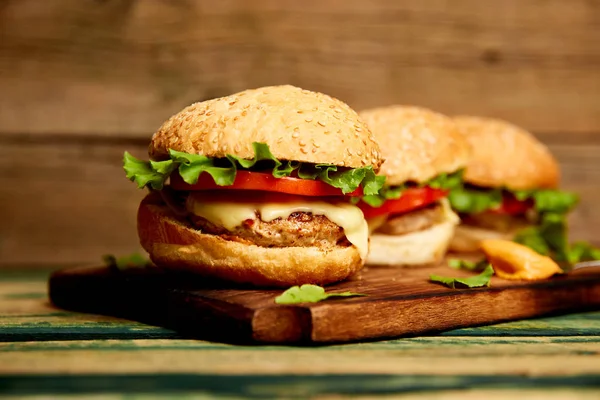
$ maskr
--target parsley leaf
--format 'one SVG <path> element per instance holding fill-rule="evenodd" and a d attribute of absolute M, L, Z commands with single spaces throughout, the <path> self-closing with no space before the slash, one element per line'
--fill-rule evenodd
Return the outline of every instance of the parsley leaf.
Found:
<path fill-rule="evenodd" d="M 255 168 L 259 165 L 269 165 L 272 175 L 278 178 L 289 176 L 296 170 L 300 179 L 318 179 L 334 187 L 341 189 L 344 194 L 352 192 L 361 186 L 366 195 L 377 194 L 385 182 L 385 177 L 375 175 L 372 166 L 339 171 L 337 166 L 326 164 L 305 164 L 294 161 L 280 161 L 273 156 L 267 144 L 256 142 L 252 144 L 255 154 L 253 159 L 247 160 L 231 154 L 222 159 L 215 159 L 200 155 L 181 152 L 170 149 L 169 154 L 170 160 L 157 162 L 138 160 L 125 151 L 124 160 L 124 168 L 128 179 L 136 182 L 139 188 L 148 187 L 157 190 L 162 189 L 170 173 L 177 169 L 183 180 L 189 184 L 195 184 L 202 173 L 208 173 L 218 186 L 228 186 L 233 184 L 238 168 L 246 169 Z"/>
<path fill-rule="evenodd" d="M 367 295 L 352 292 L 334 293 L 325 293 L 325 289 L 319 286 L 310 284 L 305 284 L 301 286 L 294 286 L 288 289 L 275 299 L 275 303 L 280 304 L 293 304 L 309 302 L 312 303 L 321 301 L 333 297 L 344 297 L 365 296 Z"/>
<path fill-rule="evenodd" d="M 482 273 L 478 275 L 466 278 L 455 278 L 436 275 L 430 275 L 430 281 L 437 283 L 439 283 L 454 289 L 462 287 L 466 287 L 471 288 L 487 286 L 489 287 L 491 283 L 491 278 L 494 273 L 494 271 L 491 265 L 488 265 Z"/>
<path fill-rule="evenodd" d="M 113 255 L 104 255 L 102 258 L 106 266 L 120 270 L 131 268 L 144 268 L 150 266 L 151 262 L 147 258 L 143 256 L 138 253 L 133 253 L 133 254 L 116 258 L 117 257 Z"/>

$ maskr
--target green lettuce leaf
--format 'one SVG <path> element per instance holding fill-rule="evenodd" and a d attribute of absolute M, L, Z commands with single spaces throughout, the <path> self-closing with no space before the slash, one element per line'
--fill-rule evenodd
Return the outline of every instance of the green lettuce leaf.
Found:
<path fill-rule="evenodd" d="M 567 254 L 567 258 L 570 263 L 576 263 L 581 261 L 590 260 L 600 260 L 600 248 L 597 248 L 588 243 L 584 242 L 574 242 L 570 247 Z"/>
<path fill-rule="evenodd" d="M 491 265 L 488 265 L 481 274 L 474 276 L 466 278 L 458 278 L 448 277 L 436 275 L 430 275 L 430 281 L 437 283 L 439 283 L 454 289 L 464 287 L 473 288 L 477 287 L 490 286 L 491 282 L 491 278 L 494 273 L 494 271 Z"/>
<path fill-rule="evenodd" d="M 392 199 L 397 199 L 401 197 L 402 193 L 406 188 L 406 185 L 401 185 L 397 186 L 387 186 L 380 189 L 378 193 L 369 195 L 364 195 L 361 200 L 372 207 L 378 207 L 382 206 L 385 201 Z"/>
<path fill-rule="evenodd" d="M 568 262 L 570 265 L 581 261 L 593 260 L 600 259 L 600 249 L 596 248 L 588 243 L 584 242 L 577 242 L 571 245 L 568 241 L 566 215 L 554 213 L 543 213 L 539 225 L 526 228 L 518 232 L 513 241 L 529 247 L 540 254 L 548 256 L 558 261 Z"/>
<path fill-rule="evenodd" d="M 339 171 L 337 166 L 326 164 L 302 164 L 298 170 L 298 177 L 302 179 L 308 179 L 313 180 L 318 179 L 334 187 L 341 189 L 344 194 L 351 193 L 362 185 L 363 193 L 368 195 L 378 193 L 385 181 L 385 177 L 376 176 L 371 166 L 362 168 L 351 169 L 344 171 Z"/>
<path fill-rule="evenodd" d="M 463 176 L 464 170 L 460 170 L 449 174 L 445 173 L 438 175 L 422 185 L 423 186 L 427 186 L 436 189 L 450 190 L 462 188 L 463 186 Z"/>
<path fill-rule="evenodd" d="M 151 262 L 145 257 L 138 253 L 132 253 L 134 254 L 118 257 L 109 254 L 102 257 L 103 261 L 106 266 L 120 270 L 123 270 L 133 268 L 143 268 L 151 266 Z"/>
<path fill-rule="evenodd" d="M 536 226 L 526 228 L 518 232 L 514 238 L 515 241 L 528 247 L 541 254 L 550 256 L 558 261 L 576 262 L 592 258 L 598 254 L 591 245 L 579 245 L 573 250 L 567 241 L 567 231 L 566 214 L 574 208 L 579 200 L 576 194 L 564 191 L 548 189 L 526 190 L 490 189 L 492 190 L 459 188 L 451 191 L 449 198 L 450 203 L 453 209 L 461 213 L 474 214 L 498 207 L 502 202 L 503 192 L 512 193 L 516 199 L 522 201 L 531 200 L 537 215 L 538 222 Z"/>
<path fill-rule="evenodd" d="M 549 212 L 563 214 L 567 213 L 576 206 L 579 200 L 578 196 L 574 193 L 564 191 L 547 189 L 542 189 L 538 190 L 530 190 L 512 191 L 515 198 L 521 201 L 532 199 L 534 202 L 535 209 L 539 212 Z"/>
<path fill-rule="evenodd" d="M 404 185 L 389 186 L 385 186 L 380 189 L 378 193 L 369 193 L 365 192 L 366 195 L 361 200 L 372 207 L 381 207 L 386 200 L 397 199 L 401 197 L 403 191 L 409 187 L 409 184 L 402 184 Z M 463 182 L 462 178 L 463 174 L 463 170 L 459 170 L 459 171 L 449 174 L 444 173 L 418 185 L 418 187 L 430 187 L 436 189 L 452 190 L 455 189 L 462 188 Z"/>
<path fill-rule="evenodd" d="M 128 179 L 136 182 L 139 188 L 148 187 L 157 190 L 161 189 L 171 172 L 177 169 L 183 180 L 189 184 L 196 184 L 201 173 L 208 173 L 213 179 L 217 185 L 226 186 L 233 184 L 238 168 L 245 169 L 270 169 L 273 176 L 278 178 L 290 176 L 294 170 L 298 170 L 298 176 L 303 179 L 317 179 L 339 189 L 345 194 L 352 192 L 361 186 L 366 195 L 377 194 L 384 184 L 385 178 L 380 176 L 376 176 L 371 166 L 339 171 L 337 166 L 325 164 L 305 164 L 293 161 L 280 161 L 275 158 L 266 144 L 262 143 L 253 143 L 254 158 L 249 160 L 232 155 L 228 155 L 222 159 L 215 159 L 200 155 L 186 153 L 173 150 L 169 150 L 170 160 L 158 162 L 138 160 L 126 152 L 124 156 L 124 168 Z"/>
<path fill-rule="evenodd" d="M 479 213 L 494 208 L 499 207 L 502 203 L 502 191 L 498 189 L 496 190 L 479 190 L 463 188 L 456 188 L 450 191 L 448 198 L 453 209 L 461 213 Z"/>
<path fill-rule="evenodd" d="M 127 178 L 136 183 L 139 189 L 147 186 L 153 189 L 158 190 L 162 189 L 164 182 L 175 167 L 175 165 L 172 160 L 169 160 L 161 162 L 148 162 L 140 160 L 134 157 L 129 153 L 125 151 L 123 161 Z"/>
<path fill-rule="evenodd" d="M 316 285 L 309 284 L 305 284 L 301 286 L 294 286 L 288 289 L 275 299 L 275 303 L 280 304 L 294 304 L 310 302 L 311 303 L 322 301 L 332 297 L 346 297 L 367 296 L 363 294 L 349 292 L 337 293 L 326 293 L 324 288 Z"/>
<path fill-rule="evenodd" d="M 197 183 L 199 176 L 205 172 L 211 176 L 217 185 L 224 186 L 233 184 L 236 173 L 236 167 L 235 163 L 225 167 L 215 165 L 214 159 L 201 155 L 190 154 L 173 150 L 169 150 L 169 154 L 173 162 L 179 165 L 178 171 L 184 181 L 189 184 L 193 184 Z"/>
<path fill-rule="evenodd" d="M 462 269 L 470 271 L 474 271 L 479 272 L 485 270 L 490 263 L 485 259 L 475 262 L 476 261 L 471 261 L 456 259 L 448 259 L 448 266 L 454 269 Z"/>

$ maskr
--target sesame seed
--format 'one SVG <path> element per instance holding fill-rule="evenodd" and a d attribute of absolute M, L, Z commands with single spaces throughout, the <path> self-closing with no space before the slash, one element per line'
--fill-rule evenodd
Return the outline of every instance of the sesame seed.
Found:
<path fill-rule="evenodd" d="M 242 111 L 241 115 L 244 116 L 248 115 L 247 114 L 247 111 L 245 110 L 243 111 Z"/>
<path fill-rule="evenodd" d="M 353 153 L 352 150 L 349 148 L 347 148 L 346 151 L 350 157 L 351 155 L 352 157 Z"/>
<path fill-rule="evenodd" d="M 209 110 L 206 112 L 206 116 L 210 116 L 214 114 L 214 111 L 213 110 Z"/>
<path fill-rule="evenodd" d="M 313 154 L 317 152 L 317 149 L 316 148 L 312 148 L 312 152 Z"/>
<path fill-rule="evenodd" d="M 294 132 L 299 132 L 299 127 L 295 127 L 294 130 Z"/>
<path fill-rule="evenodd" d="M 306 144 L 307 143 L 303 140 L 300 140 L 299 145 L 301 146 L 305 146 Z"/>
<path fill-rule="evenodd" d="M 311 117 L 309 117 L 304 120 L 308 123 L 309 123 L 313 121 L 313 118 Z"/>
<path fill-rule="evenodd" d="M 299 137 L 299 133 L 297 132 L 295 132 L 292 134 L 292 138 L 297 138 Z"/>
<path fill-rule="evenodd" d="M 320 126 L 325 127 L 325 123 L 321 121 L 316 122 L 320 125 Z"/>
<path fill-rule="evenodd" d="M 320 144 L 316 143 L 313 143 L 313 146 L 317 148 L 320 148 L 321 147 Z M 326 132 L 328 132 L 327 130 Z"/>
<path fill-rule="evenodd" d="M 323 133 L 326 135 L 330 134 L 330 131 L 327 131 L 327 130 Z"/>
<path fill-rule="evenodd" d="M 300 150 L 302 153 L 307 154 L 308 152 L 308 151 L 305 147 L 301 147 Z"/>
<path fill-rule="evenodd" d="M 298 115 L 299 114 L 302 114 L 303 112 L 303 110 L 297 110 Z"/>

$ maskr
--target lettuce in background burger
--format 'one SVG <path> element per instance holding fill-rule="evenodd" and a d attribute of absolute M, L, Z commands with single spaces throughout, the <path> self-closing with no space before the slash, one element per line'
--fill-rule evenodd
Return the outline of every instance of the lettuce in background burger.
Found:
<path fill-rule="evenodd" d="M 289 86 L 276 86 L 244 91 L 236 94 L 191 105 L 169 119 L 153 136 L 149 148 L 150 161 L 138 160 L 126 152 L 123 165 L 129 179 L 150 190 L 150 194 L 141 202 L 138 213 L 138 231 L 141 243 L 153 262 L 162 267 L 183 270 L 236 282 L 267 286 L 289 286 L 307 283 L 325 284 L 345 279 L 363 267 L 368 250 L 368 230 L 362 211 L 350 202 L 350 197 L 378 194 L 383 178 L 375 176 L 382 161 L 379 148 L 369 129 L 354 111 L 344 103 L 326 95 Z"/>
<path fill-rule="evenodd" d="M 359 204 L 369 223 L 371 233 L 371 249 L 366 263 L 372 265 L 427 265 L 439 262 L 444 256 L 459 219 L 449 207 L 447 197 L 450 189 L 461 186 L 461 171 L 467 164 L 470 154 L 468 143 L 456 130 L 453 121 L 447 117 L 424 108 L 405 106 L 388 106 L 364 111 L 360 113 L 380 144 L 384 160 L 380 173 L 386 177 L 386 185 L 378 195 L 366 195 Z"/>
<path fill-rule="evenodd" d="M 575 262 L 581 259 L 598 258 L 597 250 L 582 242 L 570 247 L 567 238 L 566 217 L 579 200 L 575 194 L 559 190 L 559 166 L 547 147 L 524 129 L 500 120 L 468 116 L 459 116 L 454 119 L 459 132 L 468 140 L 473 150 L 473 156 L 464 173 L 465 187 L 452 190 L 449 199 L 453 209 L 459 213 L 461 220 L 451 244 L 451 250 L 459 252 L 471 252 L 479 250 L 479 241 L 486 239 L 509 239 L 527 245 L 541 254 L 550 255 L 557 260 Z"/>

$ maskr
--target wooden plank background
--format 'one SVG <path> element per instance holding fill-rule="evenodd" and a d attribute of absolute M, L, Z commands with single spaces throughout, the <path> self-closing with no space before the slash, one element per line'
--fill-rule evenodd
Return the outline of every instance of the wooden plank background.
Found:
<path fill-rule="evenodd" d="M 123 149 L 142 156 L 149 137 L 164 119 L 191 102 L 263 85 L 289 83 L 337 96 L 357 109 L 391 103 L 419 104 L 450 114 L 465 113 L 502 117 L 532 130 L 550 146 L 562 165 L 564 187 L 581 192 L 583 202 L 572 218 L 573 236 L 600 243 L 598 204 L 600 192 L 600 2 L 581 0 L 508 0 L 500 2 L 489 0 L 432 1 L 240 0 L 116 0 L 94 1 L 66 0 L 2 0 L 0 6 L 0 264 L 71 263 L 96 260 L 105 252 L 126 253 L 138 248 L 134 225 L 136 204 L 143 194 L 125 179 L 119 163 Z"/>

